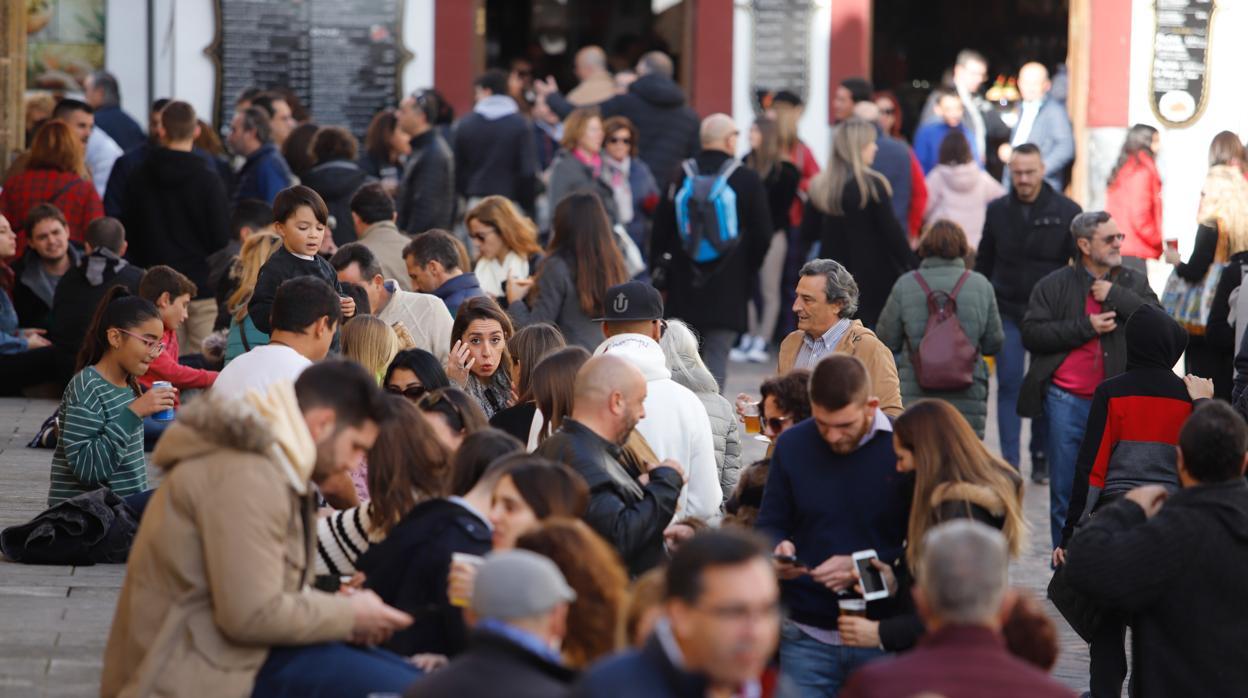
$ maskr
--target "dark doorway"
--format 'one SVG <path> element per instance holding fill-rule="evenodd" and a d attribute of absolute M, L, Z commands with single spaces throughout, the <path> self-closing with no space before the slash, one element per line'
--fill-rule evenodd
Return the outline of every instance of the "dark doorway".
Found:
<path fill-rule="evenodd" d="M 1037 61 L 1046 65 L 1055 78 L 1055 89 L 1061 89 L 1056 70 L 1066 61 L 1070 0 L 874 0 L 873 35 L 873 82 L 878 88 L 893 90 L 902 102 L 906 134 L 911 135 L 928 90 L 941 84 L 960 50 L 968 48 L 981 52 L 988 59 L 988 77 L 983 89 L 989 89 L 999 78 L 1010 79 L 1024 62 Z"/>
<path fill-rule="evenodd" d="M 662 49 L 674 59 L 677 79 L 683 78 L 682 61 L 685 44 L 687 3 L 681 0 L 493 0 L 486 0 L 485 60 L 487 66 L 509 69 L 515 61 L 527 61 L 537 76 L 553 75 L 564 89 L 574 86 L 573 60 L 578 49 L 588 45 L 599 45 L 608 53 L 612 71 L 631 70 L 643 52 Z"/>

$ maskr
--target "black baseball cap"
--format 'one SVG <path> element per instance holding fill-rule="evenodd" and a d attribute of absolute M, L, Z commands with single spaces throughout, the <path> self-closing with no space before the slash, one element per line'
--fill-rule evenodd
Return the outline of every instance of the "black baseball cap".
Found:
<path fill-rule="evenodd" d="M 599 322 L 642 321 L 663 319 L 664 307 L 662 298 L 658 290 L 648 283 L 637 281 L 630 281 L 625 283 L 609 287 L 604 299 L 604 316 L 593 320 Z"/>

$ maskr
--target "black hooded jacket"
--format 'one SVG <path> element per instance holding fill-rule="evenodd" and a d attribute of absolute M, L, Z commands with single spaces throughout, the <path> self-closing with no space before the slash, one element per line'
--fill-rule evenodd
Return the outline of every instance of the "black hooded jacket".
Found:
<path fill-rule="evenodd" d="M 1071 586 L 1099 602 L 1132 615 L 1133 639 L 1133 694 L 1143 698 L 1186 696 L 1240 696 L 1248 684 L 1248 599 L 1242 591 L 1248 587 L 1248 483 L 1240 476 L 1225 482 L 1194 485 L 1172 494 L 1151 520 L 1136 503 L 1124 498 L 1098 512 L 1073 540 L 1068 551 L 1065 573 Z"/>
<path fill-rule="evenodd" d="M 598 105 L 604 119 L 614 116 L 626 116 L 635 126 L 638 132 L 639 158 L 649 166 L 661 191 L 676 178 L 681 161 L 694 155 L 700 148 L 698 115 L 687 104 L 686 96 L 678 84 L 671 79 L 657 74 L 648 74 L 639 78 L 630 85 L 627 93 L 615 96 Z M 575 107 L 560 94 L 548 96 L 548 103 L 561 118 L 567 116 Z"/>
<path fill-rule="evenodd" d="M 128 258 L 137 265 L 147 268 L 158 265 L 167 265 L 187 276 L 198 288 L 197 298 L 211 298 L 211 287 L 208 256 L 227 245 L 229 238 L 229 202 L 221 178 L 195 153 L 156 147 L 127 181 L 121 220 L 125 227 L 128 244 Z"/>
<path fill-rule="evenodd" d="M 95 311 L 100 301 L 112 286 L 121 285 L 136 295 L 145 270 L 117 256 L 112 250 L 100 249 L 86 256 L 63 276 L 56 288 L 52 306 L 52 320 L 48 330 L 48 338 L 63 357 L 62 365 L 72 368 L 75 356 L 81 346 Z"/>
<path fill-rule="evenodd" d="M 374 180 L 356 162 L 348 160 L 331 160 L 317 165 L 308 171 L 301 182 L 317 192 L 325 201 L 333 219 L 332 231 L 334 242 L 339 246 L 358 240 L 352 218 L 350 204 L 352 197 L 359 188 Z"/>
<path fill-rule="evenodd" d="M 1171 370 L 1186 348 L 1188 333 L 1164 311 L 1146 303 L 1133 313 L 1126 323 L 1127 367 L 1125 372 L 1102 382 L 1093 395 L 1087 426 L 1076 464 L 1075 479 L 1063 535 L 1062 548 L 1068 544 L 1078 523 L 1086 516 L 1138 486 L 1148 484 L 1162 484 L 1173 490 L 1179 487 L 1175 450 L 1180 429 L 1193 409 L 1184 381 Z"/>

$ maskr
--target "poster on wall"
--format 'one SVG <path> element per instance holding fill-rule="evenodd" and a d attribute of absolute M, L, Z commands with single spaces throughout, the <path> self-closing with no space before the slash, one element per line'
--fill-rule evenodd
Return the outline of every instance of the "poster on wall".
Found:
<path fill-rule="evenodd" d="M 299 2 L 274 2 L 270 0 L 218 0 L 216 37 L 206 52 L 216 65 L 216 113 L 219 125 L 229 123 L 236 97 L 246 88 L 289 88 L 296 93 L 317 124 L 344 126 L 362 138 L 375 112 L 396 106 L 399 97 L 402 66 L 410 57 L 401 40 L 402 4 L 401 0 L 303 0 Z"/>
<path fill-rule="evenodd" d="M 1184 128 L 1196 122 L 1203 112 L 1208 98 L 1210 75 L 1209 65 L 1211 26 L 1216 6 L 1215 0 L 1154 0 L 1155 30 L 1153 40 L 1153 56 L 1150 74 L 1150 102 L 1155 115 L 1161 123 L 1171 128 Z"/>
<path fill-rule="evenodd" d="M 751 70 L 750 77 L 751 93 L 760 97 L 755 103 L 755 109 L 770 101 L 767 96 L 783 90 L 796 94 L 804 102 L 808 100 L 809 78 L 809 36 L 813 7 L 812 0 L 752 0 L 750 7 L 752 18 Z"/>
<path fill-rule="evenodd" d="M 106 0 L 25 0 L 27 15 L 27 85 L 29 89 L 80 90 L 88 74 L 104 67 L 105 44 Z"/>

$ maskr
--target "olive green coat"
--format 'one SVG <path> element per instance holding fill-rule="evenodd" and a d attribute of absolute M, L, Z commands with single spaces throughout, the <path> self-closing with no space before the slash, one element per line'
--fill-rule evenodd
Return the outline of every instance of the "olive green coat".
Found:
<path fill-rule="evenodd" d="M 920 388 L 910 358 L 910 351 L 916 351 L 925 331 L 928 318 L 927 297 L 911 272 L 901 276 L 892 289 L 875 329 L 878 338 L 897 355 L 897 364 L 903 402 L 907 406 L 921 398 L 940 398 L 952 403 L 965 417 L 980 437 L 984 437 L 989 389 L 989 374 L 983 355 L 995 355 L 1000 350 L 1004 336 L 994 291 L 989 279 L 972 271 L 956 298 L 958 319 L 969 341 L 978 348 L 980 355 L 974 370 L 974 383 L 963 391 L 926 391 Z M 966 267 L 962 259 L 927 258 L 921 263 L 919 271 L 933 292 L 951 292 Z"/>

